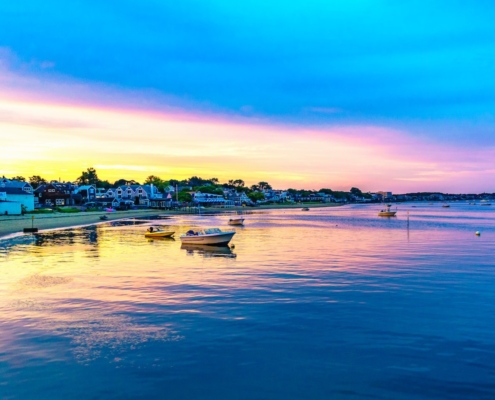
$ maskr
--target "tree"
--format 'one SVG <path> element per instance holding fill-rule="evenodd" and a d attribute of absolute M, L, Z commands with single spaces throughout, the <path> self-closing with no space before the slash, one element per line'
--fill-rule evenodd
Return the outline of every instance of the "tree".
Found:
<path fill-rule="evenodd" d="M 43 178 L 39 176 L 32 176 L 29 178 L 29 182 L 34 189 L 35 189 L 41 185 L 47 183 L 47 181 Z"/>
<path fill-rule="evenodd" d="M 178 200 L 181 202 L 191 202 L 192 200 L 192 196 L 189 192 L 185 191 L 180 191 L 178 195 Z"/>
<path fill-rule="evenodd" d="M 169 185 L 168 184 L 168 183 L 164 181 L 160 178 L 156 176 L 152 175 L 149 175 L 144 182 L 144 184 L 151 184 L 158 188 L 159 190 L 163 190 L 164 187 Z"/>
<path fill-rule="evenodd" d="M 196 190 L 201 192 L 202 193 L 212 194 L 223 195 L 223 191 L 222 189 L 211 185 L 206 185 L 208 186 L 201 186 L 196 188 Z"/>
<path fill-rule="evenodd" d="M 353 195 L 358 196 L 362 196 L 362 194 L 361 190 L 355 187 L 353 187 L 350 189 L 350 193 Z"/>
<path fill-rule="evenodd" d="M 248 196 L 253 202 L 257 202 L 265 199 L 265 195 L 263 193 L 259 192 L 252 192 L 248 194 Z"/>
<path fill-rule="evenodd" d="M 139 185 L 139 183 L 138 182 L 133 180 L 120 179 L 116 181 L 115 181 L 113 185 L 113 187 L 117 187 L 125 185 Z"/>
<path fill-rule="evenodd" d="M 105 181 L 99 181 L 98 183 L 98 187 L 100 187 L 108 190 L 111 186 L 112 186 L 108 180 L 103 180 Z"/>
<path fill-rule="evenodd" d="M 162 182 L 162 179 L 154 175 L 149 175 L 144 182 L 144 184 L 154 184 L 158 182 Z"/>
<path fill-rule="evenodd" d="M 262 181 L 263 182 L 259 182 L 258 185 L 261 191 L 262 190 L 271 190 L 272 188 L 272 186 L 266 182 Z"/>
<path fill-rule="evenodd" d="M 25 182 L 26 181 L 24 177 L 22 176 L 14 176 L 16 177 L 12 177 L 11 180 L 20 181 Z"/>
<path fill-rule="evenodd" d="M 76 182 L 80 185 L 97 185 L 99 181 L 96 170 L 93 168 L 87 168 L 87 170 L 82 172 L 80 176 L 76 179 Z"/>

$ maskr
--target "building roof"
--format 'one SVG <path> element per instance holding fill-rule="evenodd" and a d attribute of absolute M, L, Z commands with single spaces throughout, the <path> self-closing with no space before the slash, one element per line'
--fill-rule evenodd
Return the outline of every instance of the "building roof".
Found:
<path fill-rule="evenodd" d="M 31 194 L 32 192 L 32 188 L 30 184 L 26 182 L 14 180 L 9 180 L 5 178 L 1 178 L 3 179 L 0 179 L 0 192 L 4 192 L 8 194 L 30 194 L 30 192 L 27 192 L 22 189 L 26 187 L 26 186 L 30 188 L 31 188 Z"/>

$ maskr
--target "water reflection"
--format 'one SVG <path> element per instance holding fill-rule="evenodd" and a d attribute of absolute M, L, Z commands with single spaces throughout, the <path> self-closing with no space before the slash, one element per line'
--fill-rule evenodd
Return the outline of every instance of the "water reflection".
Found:
<path fill-rule="evenodd" d="M 0 389 L 6 398 L 104 397 L 110 392 L 116 397 L 155 398 L 162 392 L 172 399 L 202 398 L 229 399 L 242 392 L 245 399 L 320 399 L 345 397 L 366 398 L 460 398 L 467 392 L 478 398 L 495 398 L 493 383 L 495 288 L 493 249 L 495 234 L 495 213 L 488 207 L 453 206 L 446 211 L 436 206 L 403 204 L 395 220 L 378 218 L 374 207 L 354 206 L 331 209 L 312 209 L 312 213 L 290 210 L 251 213 L 248 224 L 235 235 L 235 248 L 181 245 L 180 240 L 143 237 L 148 226 L 165 222 L 154 219 L 55 231 L 0 242 Z M 166 230 L 174 230 L 177 237 L 189 230 L 226 226 L 226 217 L 221 215 L 187 215 L 167 219 Z M 21 386 L 14 382 L 31 382 Z"/>
<path fill-rule="evenodd" d="M 237 255 L 232 251 L 230 247 L 226 246 L 197 245 L 187 244 L 181 244 L 181 249 L 186 251 L 188 255 L 192 255 L 197 254 L 201 255 L 204 257 L 224 257 L 235 258 Z"/>

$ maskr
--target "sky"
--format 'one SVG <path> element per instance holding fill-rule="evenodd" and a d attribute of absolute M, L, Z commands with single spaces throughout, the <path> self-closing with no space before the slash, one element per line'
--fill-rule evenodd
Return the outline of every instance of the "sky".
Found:
<path fill-rule="evenodd" d="M 495 192 L 495 3 L 488 1 L 304 1 L 152 1 L 20 1 L 0 3 L 0 175 L 40 175 L 49 179 L 75 179 L 85 168 L 95 167 L 101 179 L 142 179 L 151 174 L 167 179 L 181 179 L 196 175 L 205 178 L 242 179 L 250 184 L 266 180 L 276 187 L 348 190 L 354 185 L 364 191 L 392 191 Z"/>

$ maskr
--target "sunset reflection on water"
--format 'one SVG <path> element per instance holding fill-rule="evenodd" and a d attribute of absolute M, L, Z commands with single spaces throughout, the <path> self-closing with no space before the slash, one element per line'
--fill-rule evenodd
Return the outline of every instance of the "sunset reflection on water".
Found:
<path fill-rule="evenodd" d="M 374 206 L 349 206 L 329 209 L 257 211 L 246 215 L 246 226 L 236 228 L 232 249 L 182 245 L 178 236 L 190 229 L 217 227 L 228 229 L 228 216 L 180 216 L 165 220 L 130 222 L 48 232 L 32 237 L 15 238 L 0 243 L 0 387 L 8 391 L 6 398 L 49 397 L 71 394 L 73 398 L 100 397 L 110 389 L 115 395 L 155 397 L 163 389 L 173 398 L 232 398 L 232 393 L 244 393 L 238 398 L 324 398 L 351 390 L 357 399 L 368 395 L 415 398 L 407 383 L 420 378 L 423 398 L 434 398 L 439 389 L 448 391 L 454 378 L 458 389 L 475 388 L 478 399 L 495 395 L 489 371 L 494 368 L 495 342 L 493 331 L 495 276 L 493 257 L 495 233 L 494 212 L 487 208 L 474 209 L 458 203 L 446 210 L 436 206 L 399 204 L 398 218 L 379 218 Z M 151 223 L 176 231 L 175 239 L 145 239 L 144 233 Z M 67 379 L 68 383 L 51 384 L 36 377 L 43 370 Z M 88 373 L 92 374 L 89 392 L 82 388 Z M 471 363 L 473 351 L 480 351 L 475 365 Z M 28 386 L 17 386 L 16 381 L 31 382 Z"/>

